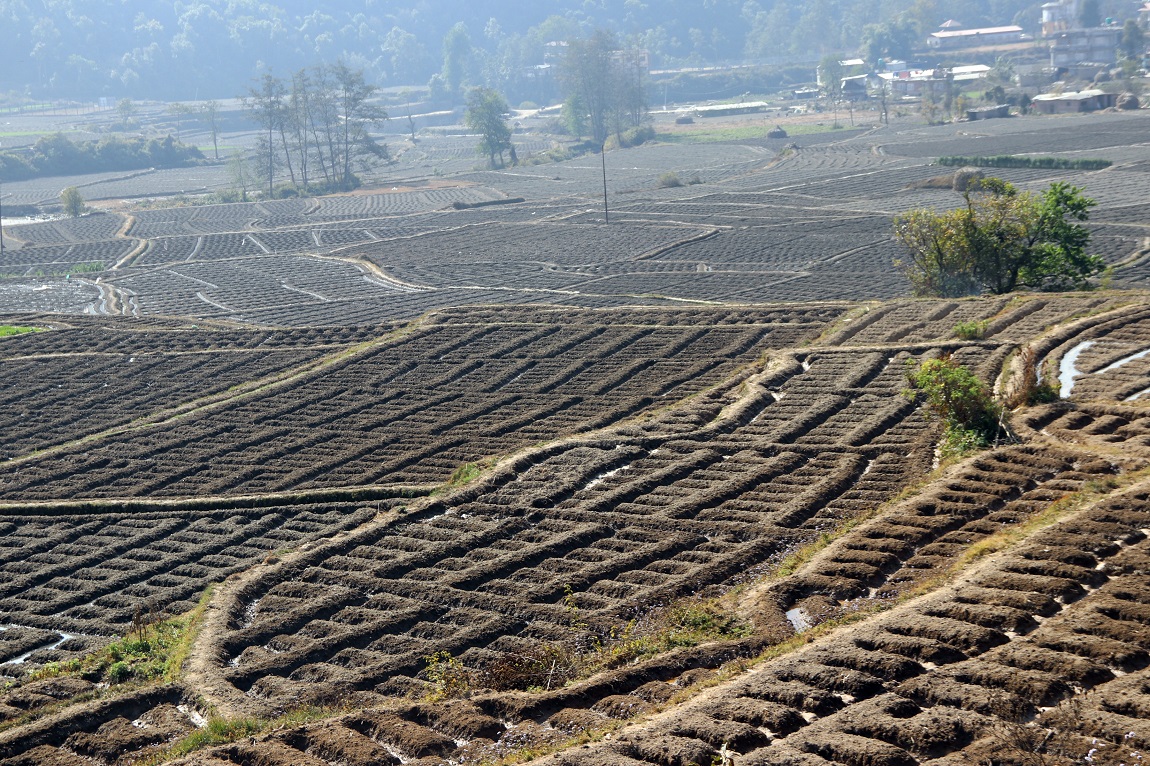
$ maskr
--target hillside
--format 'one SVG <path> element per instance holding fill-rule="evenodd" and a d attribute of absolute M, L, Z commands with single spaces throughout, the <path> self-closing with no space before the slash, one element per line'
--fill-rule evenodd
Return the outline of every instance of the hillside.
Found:
<path fill-rule="evenodd" d="M 4 228 L 0 333 L 0 766 L 496 764 L 956 766 L 969 763 L 1129 763 L 1150 743 L 1150 504 L 1150 295 L 1147 291 L 1146 115 L 1110 113 L 929 127 L 917 124 L 692 144 L 663 142 L 609 153 L 611 222 L 603 221 L 600 157 L 479 172 L 463 138 L 436 135 L 407 148 L 408 182 L 349 195 L 272 202 L 132 209 L 118 193 L 182 188 L 180 170 L 81 181 L 105 212 Z M 1067 179 L 1097 199 L 1091 245 L 1113 268 L 1091 292 L 912 299 L 897 266 L 890 217 L 913 207 L 958 204 L 938 156 L 1022 154 L 1109 159 L 1105 170 L 1007 169 L 1002 174 L 1025 190 Z M 940 426 L 905 392 L 907 365 L 948 355 L 1014 404 L 1003 439 L 974 455 L 940 455 Z M 48 184 L 31 180 L 4 190 L 31 205 L 51 198 Z M 1055 401 L 1022 401 L 1039 376 L 1059 389 Z M 667 171 L 699 183 L 660 185 Z M 416 180 L 424 162 L 445 170 Z"/>

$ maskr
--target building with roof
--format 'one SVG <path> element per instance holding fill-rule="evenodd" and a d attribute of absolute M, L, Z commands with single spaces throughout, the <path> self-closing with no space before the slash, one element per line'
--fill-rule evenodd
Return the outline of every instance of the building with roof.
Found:
<path fill-rule="evenodd" d="M 946 69 L 906 70 L 898 72 L 881 73 L 877 76 L 883 80 L 890 93 L 897 95 L 918 96 L 925 94 L 939 95 L 943 93 L 948 81 L 957 86 L 964 87 L 979 80 L 985 79 L 992 67 L 985 65 L 969 65 Z"/>
<path fill-rule="evenodd" d="M 1032 100 L 1032 108 L 1043 114 L 1058 114 L 1088 112 L 1114 107 L 1118 98 L 1116 94 L 1112 94 L 1096 89 L 1077 92 L 1042 94 L 1035 96 Z"/>
<path fill-rule="evenodd" d="M 1111 66 L 1116 63 L 1118 46 L 1122 33 L 1121 27 L 1115 25 L 1080 29 L 1074 29 L 1059 33 L 1050 40 L 1050 64 L 1052 68 L 1069 70 L 1085 65 L 1097 67 Z"/>
<path fill-rule="evenodd" d="M 1041 36 L 1045 38 L 1049 38 L 1076 27 L 1079 14 L 1079 0 L 1056 0 L 1042 4 Z"/>
<path fill-rule="evenodd" d="M 1019 42 L 1025 39 L 1022 28 L 1015 25 L 1007 26 L 972 29 L 958 29 L 942 30 L 932 33 L 926 42 L 929 46 L 936 49 L 957 49 L 975 47 L 987 45 L 999 45 Z"/>

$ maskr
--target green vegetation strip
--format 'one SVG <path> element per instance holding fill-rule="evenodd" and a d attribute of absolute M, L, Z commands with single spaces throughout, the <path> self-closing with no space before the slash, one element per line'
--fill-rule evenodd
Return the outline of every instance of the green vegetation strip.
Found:
<path fill-rule="evenodd" d="M 27 327 L 20 326 L 0 325 L 0 337 L 5 337 L 39 331 L 39 328 Z"/>
<path fill-rule="evenodd" d="M 16 181 L 49 176 L 76 175 L 92 173 L 142 169 L 184 167 L 207 162 L 200 150 L 170 138 L 155 138 L 107 136 L 97 141 L 73 142 L 60 132 L 40 139 L 28 150 L 0 151 L 0 180 Z"/>
<path fill-rule="evenodd" d="M 1078 170 L 1099 170 L 1112 166 L 1112 161 L 1101 159 L 1073 159 L 1050 157 L 1037 157 L 1001 155 L 988 157 L 974 156 L 946 156 L 939 158 L 938 164 L 945 166 L 1005 168 L 1071 169 Z"/>

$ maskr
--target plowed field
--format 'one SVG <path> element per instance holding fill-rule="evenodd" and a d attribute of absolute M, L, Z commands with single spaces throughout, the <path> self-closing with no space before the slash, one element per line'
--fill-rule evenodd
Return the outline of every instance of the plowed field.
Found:
<path fill-rule="evenodd" d="M 7 229 L 0 273 L 0 324 L 39 328 L 0 341 L 0 765 L 354 766 L 542 763 L 599 766 L 835 766 L 1136 764 L 1150 737 L 1150 296 L 1132 289 L 943 300 L 905 299 L 889 218 L 915 205 L 951 206 L 957 195 L 932 183 L 937 155 L 1038 152 L 1113 159 L 1105 172 L 1003 171 L 1025 190 L 1068 179 L 1099 199 L 1095 241 L 1120 289 L 1140 285 L 1146 273 L 1144 114 L 1099 115 L 928 127 L 919 125 L 801 137 L 787 153 L 766 139 L 697 149 L 658 144 L 608 155 L 610 223 L 602 220 L 599 158 L 472 173 L 460 138 L 422 142 L 403 163 L 455 168 L 453 177 L 341 197 L 102 214 Z M 1014 402 L 1033 389 L 1046 397 L 1005 414 L 1000 441 L 964 458 L 942 458 L 939 425 L 905 392 L 908 364 L 949 355 Z M 657 189 L 668 168 L 699 184 Z M 85 188 L 118 188 L 138 179 L 106 178 Z M 980 328 L 979 339 L 958 338 L 957 325 Z"/>
<path fill-rule="evenodd" d="M 160 323 L 129 328 L 98 321 L 3 340 L 6 360 L 90 371 L 88 387 L 62 392 L 56 409 L 12 447 L 4 469 L 4 670 L 15 684 L 0 700 L 0 713 L 16 722 L 0 733 L 0 755 L 10 763 L 121 762 L 152 756 L 196 730 L 203 714 L 264 719 L 304 709 L 319 719 L 197 753 L 186 763 L 450 763 L 496 761 L 532 747 L 557 763 L 849 763 L 908 764 L 994 757 L 1039 741 L 1053 757 L 1082 757 L 1092 746 L 1133 747 L 1145 737 L 1145 567 L 1150 417 L 1123 393 L 1136 384 L 1150 329 L 1140 297 L 1097 295 L 763 309 L 455 309 L 396 330 L 250 331 Z M 1080 382 L 1070 397 L 1014 414 L 1015 440 L 932 474 L 936 428 L 902 392 L 905 362 L 947 353 L 993 381 L 1023 343 L 1056 372 L 1073 349 Z M 207 583 L 220 582 L 179 682 L 61 706 L 99 691 L 90 677 L 26 672 L 98 653 L 141 615 L 190 610 Z M 101 375 L 156 382 L 147 398 L 100 399 Z M 736 627 L 697 637 L 669 619 L 713 619 L 720 603 Z M 951 332 L 958 321 L 987 321 L 986 341 L 958 341 Z"/>

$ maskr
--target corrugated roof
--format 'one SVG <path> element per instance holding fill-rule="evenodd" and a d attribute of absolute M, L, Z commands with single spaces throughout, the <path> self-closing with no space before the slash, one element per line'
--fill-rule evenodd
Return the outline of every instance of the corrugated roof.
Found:
<path fill-rule="evenodd" d="M 1014 33 L 1021 34 L 1023 30 L 1018 26 L 1003 26 L 998 27 L 964 30 L 943 31 L 931 33 L 932 37 L 943 39 L 952 39 L 964 37 L 974 37 L 982 35 L 1003 34 Z"/>
<path fill-rule="evenodd" d="M 1101 95 L 1105 95 L 1105 91 L 1098 89 L 1090 89 L 1077 92 L 1069 92 L 1058 94 L 1042 94 L 1034 96 L 1032 101 L 1079 101 L 1097 97 Z"/>

